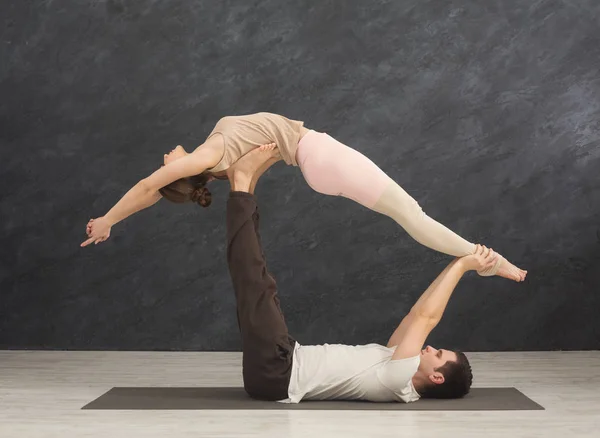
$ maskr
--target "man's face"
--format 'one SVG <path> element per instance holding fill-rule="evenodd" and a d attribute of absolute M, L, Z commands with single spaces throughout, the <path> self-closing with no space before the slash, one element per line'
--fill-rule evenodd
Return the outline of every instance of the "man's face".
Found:
<path fill-rule="evenodd" d="M 456 362 L 458 358 L 454 351 L 441 349 L 438 350 L 430 346 L 428 346 L 421 351 L 419 370 L 421 371 L 429 377 L 432 382 L 440 384 L 443 383 L 443 375 L 439 372 L 435 371 L 435 369 L 441 367 L 448 361 Z"/>

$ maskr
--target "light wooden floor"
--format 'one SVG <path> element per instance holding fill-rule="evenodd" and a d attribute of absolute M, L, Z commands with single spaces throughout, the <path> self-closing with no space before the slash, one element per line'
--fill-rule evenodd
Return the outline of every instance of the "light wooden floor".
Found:
<path fill-rule="evenodd" d="M 488 353 L 469 354 L 475 375 L 475 386 L 514 386 L 545 407 L 545 411 L 467 412 L 247 411 L 81 411 L 81 407 L 114 386 L 241 386 L 240 353 L 90 352 L 0 351 L 0 438 L 53 437 L 174 437 L 296 437 L 300 438 L 353 437 L 569 437 L 600 437 L 600 352 Z"/>

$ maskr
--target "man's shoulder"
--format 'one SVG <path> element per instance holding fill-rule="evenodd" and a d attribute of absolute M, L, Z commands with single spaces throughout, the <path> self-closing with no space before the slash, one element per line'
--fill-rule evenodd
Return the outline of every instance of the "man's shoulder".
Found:
<path fill-rule="evenodd" d="M 379 369 L 380 378 L 383 378 L 387 383 L 394 382 L 394 387 L 405 385 L 412 381 L 412 378 L 418 370 L 420 363 L 420 356 L 411 357 L 402 359 L 391 359 L 382 364 L 380 371 Z"/>

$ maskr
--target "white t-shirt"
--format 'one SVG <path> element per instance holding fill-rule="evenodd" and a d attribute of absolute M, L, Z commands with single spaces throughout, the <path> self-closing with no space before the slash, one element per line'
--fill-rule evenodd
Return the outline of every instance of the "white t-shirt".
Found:
<path fill-rule="evenodd" d="M 417 372 L 421 356 L 398 360 L 391 359 L 396 347 L 388 348 L 378 344 L 359 345 L 355 346 L 336 344 L 331 344 L 304 346 L 296 343 L 293 356 L 293 363 L 288 392 L 289 398 L 280 402 L 298 403 L 302 400 L 362 400 L 376 402 L 413 402 L 420 398 L 412 383 L 412 377 Z"/>

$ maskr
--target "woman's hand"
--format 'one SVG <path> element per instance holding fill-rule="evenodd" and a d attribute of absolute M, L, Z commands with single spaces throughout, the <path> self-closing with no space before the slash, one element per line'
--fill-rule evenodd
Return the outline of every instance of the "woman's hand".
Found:
<path fill-rule="evenodd" d="M 90 219 L 86 227 L 86 234 L 90 237 L 86 241 L 81 244 L 81 247 L 84 247 L 92 243 L 97 244 L 106 241 L 110 237 L 110 233 L 112 225 L 109 222 L 105 217 L 101 217 L 96 219 Z"/>
<path fill-rule="evenodd" d="M 470 270 L 478 271 L 488 269 L 496 263 L 498 255 L 490 248 L 480 245 L 476 245 L 476 249 L 475 253 L 471 255 L 465 256 L 459 259 L 459 262 L 465 271 L 472 271 Z"/>

